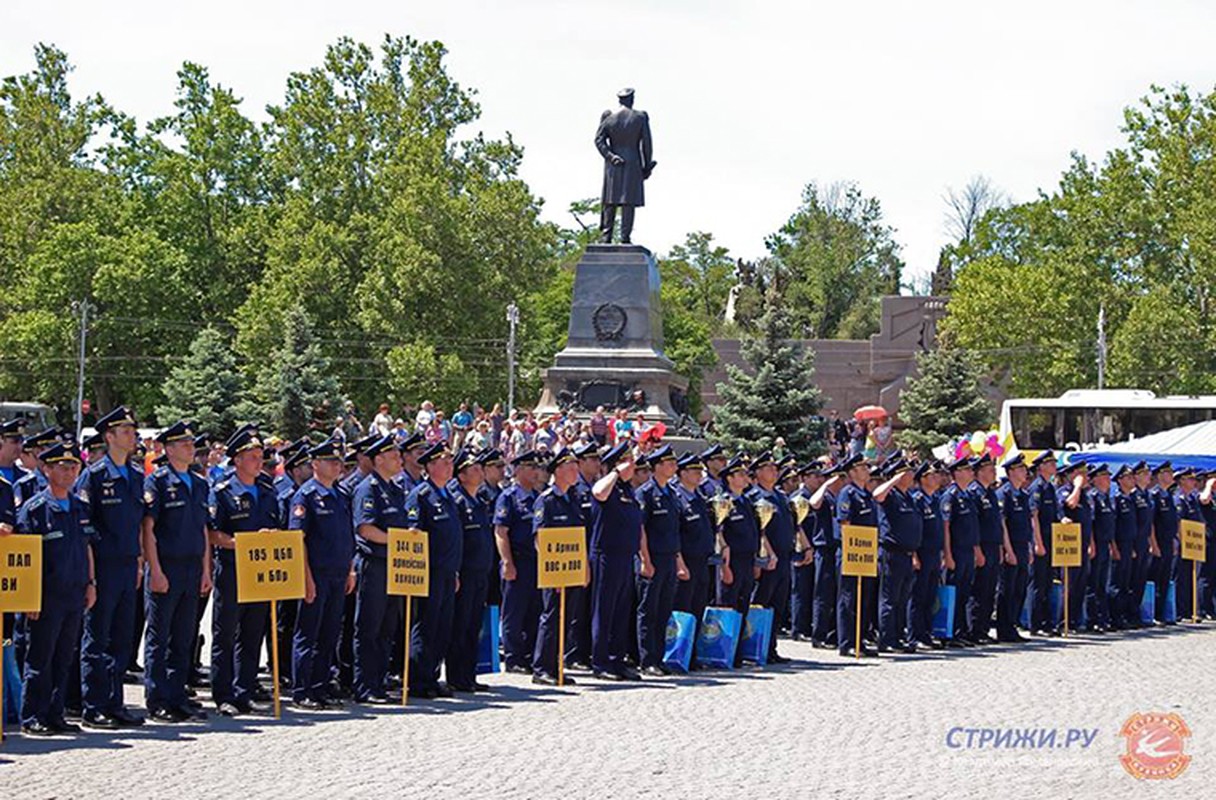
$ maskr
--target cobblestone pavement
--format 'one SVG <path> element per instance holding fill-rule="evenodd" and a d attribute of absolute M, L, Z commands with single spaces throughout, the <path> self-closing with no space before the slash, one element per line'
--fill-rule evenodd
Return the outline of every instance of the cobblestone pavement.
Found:
<path fill-rule="evenodd" d="M 1216 782 L 1216 625 L 1036 641 L 1024 645 L 853 661 L 784 640 L 780 650 L 797 660 L 791 665 L 621 684 L 602 683 L 575 672 L 580 684 L 559 690 L 533 686 L 525 675 L 488 675 L 495 692 L 471 699 L 412 701 L 410 706 L 308 714 L 285 706 L 282 721 L 256 716 L 180 726 L 147 725 L 137 731 L 40 740 L 10 736 L 0 748 L 0 797 L 218 798 L 351 797 L 408 798 L 752 798 L 871 797 L 1059 798 L 1202 795 Z M 1130 715 L 1150 711 L 1177 712 L 1194 732 L 1185 747 L 1195 760 L 1177 781 L 1137 782 L 1118 763 L 1125 744 L 1117 731 Z M 1088 747 L 1078 738 L 1064 746 L 1068 728 L 1086 731 Z M 999 729 L 980 747 L 983 734 L 965 731 Z M 128 686 L 128 698 L 138 705 L 140 689 Z"/>

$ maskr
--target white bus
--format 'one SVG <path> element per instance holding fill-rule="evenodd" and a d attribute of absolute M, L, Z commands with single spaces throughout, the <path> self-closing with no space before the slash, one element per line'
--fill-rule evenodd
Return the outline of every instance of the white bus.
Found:
<path fill-rule="evenodd" d="M 1069 390 L 1057 398 L 1023 398 L 1006 400 L 1002 406 L 999 429 L 1003 440 L 1006 433 L 1012 432 L 1015 444 L 1023 451 L 1074 449 L 1081 450 L 1096 446 L 1117 443 L 1182 426 L 1216 418 L 1216 395 L 1157 397 L 1151 390 Z"/>

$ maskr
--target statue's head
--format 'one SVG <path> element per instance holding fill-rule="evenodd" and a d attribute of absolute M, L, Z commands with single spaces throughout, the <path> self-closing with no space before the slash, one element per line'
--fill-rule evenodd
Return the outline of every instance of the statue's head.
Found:
<path fill-rule="evenodd" d="M 634 101 L 634 88 L 624 88 L 618 92 L 618 98 L 621 105 L 628 108 L 632 108 Z"/>

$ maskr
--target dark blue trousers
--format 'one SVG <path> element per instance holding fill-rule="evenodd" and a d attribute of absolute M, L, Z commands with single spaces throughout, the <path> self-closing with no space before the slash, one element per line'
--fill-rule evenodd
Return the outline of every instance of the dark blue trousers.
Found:
<path fill-rule="evenodd" d="M 955 564 L 955 570 L 947 571 L 946 584 L 956 586 L 956 602 L 954 622 L 955 639 L 970 633 L 966 617 L 966 611 L 972 593 L 975 571 L 974 547 L 970 545 L 952 547 L 952 554 Z"/>
<path fill-rule="evenodd" d="M 651 562 L 654 568 L 654 575 L 650 578 L 636 576 L 636 588 L 638 599 L 637 622 L 637 634 L 639 658 L 639 665 L 643 668 L 661 665 L 663 660 L 667 623 L 673 610 L 677 580 L 677 567 L 674 553 L 651 553 Z"/>
<path fill-rule="evenodd" d="M 811 638 L 817 642 L 826 642 L 835 639 L 837 594 L 838 588 L 838 561 L 835 546 L 816 546 L 814 554 L 814 593 Z"/>
<path fill-rule="evenodd" d="M 25 655 L 21 714 L 22 724 L 42 723 L 49 724 L 63 720 L 75 646 L 79 641 L 84 608 L 85 586 L 67 588 L 55 587 L 44 593 L 43 606 L 37 620 L 27 618 L 27 647 Z"/>
<path fill-rule="evenodd" d="M 591 639 L 591 593 L 589 587 L 574 586 L 566 588 L 566 605 L 567 625 L 565 659 L 567 664 L 577 663 L 590 665 Z"/>
<path fill-rule="evenodd" d="M 1051 566 L 1052 552 L 1052 545 L 1050 534 L 1044 532 L 1043 537 L 1046 554 L 1042 556 L 1037 555 L 1031 567 L 1029 592 L 1031 599 L 1030 627 L 1032 632 L 1042 632 L 1051 630 L 1056 627 L 1051 611 L 1051 596 L 1056 570 Z"/>
<path fill-rule="evenodd" d="M 979 639 L 990 635 L 996 600 L 996 594 L 1000 571 L 1000 543 L 986 542 L 981 544 L 981 550 L 986 561 L 983 567 L 976 567 L 971 597 L 968 603 L 967 614 L 968 630 L 970 638 Z"/>
<path fill-rule="evenodd" d="M 1111 557 L 1109 543 L 1097 544 L 1095 557 L 1091 561 L 1086 590 L 1087 621 L 1089 626 L 1109 626 L 1111 620 L 1108 588 L 1111 572 Z"/>
<path fill-rule="evenodd" d="M 1176 599 L 1177 617 L 1181 620 L 1190 620 L 1194 612 L 1196 598 L 1192 591 L 1195 584 L 1195 576 L 1194 561 L 1183 559 L 1179 554 L 1175 563 Z"/>
<path fill-rule="evenodd" d="M 534 653 L 541 606 L 541 595 L 537 585 L 537 559 L 535 551 L 513 550 L 513 560 L 516 570 L 516 580 L 502 582 L 503 599 L 501 613 L 504 654 L 507 668 L 519 668 L 530 669 Z"/>
<path fill-rule="evenodd" d="M 1111 560 L 1109 581 L 1107 589 L 1110 602 L 1110 615 L 1112 622 L 1122 626 L 1133 624 L 1138 620 L 1140 596 L 1136 596 L 1134 590 L 1134 579 L 1136 560 L 1134 556 L 1135 544 L 1134 540 L 1126 540 L 1117 542 L 1120 557 L 1118 561 Z"/>
<path fill-rule="evenodd" d="M 1018 635 L 1016 629 L 1021 611 L 1024 605 L 1030 569 L 1029 561 L 1033 548 L 1033 542 L 1011 542 L 1017 561 L 1016 565 L 1001 564 L 997 592 L 996 624 L 998 637 L 1010 639 Z"/>
<path fill-rule="evenodd" d="M 732 584 L 722 583 L 719 570 L 718 593 L 718 604 L 738 611 L 742 617 L 741 631 L 746 631 L 746 621 L 755 585 L 754 567 L 755 553 L 737 553 L 732 550 L 730 560 L 732 575 Z M 736 648 L 735 667 L 742 665 L 741 648 Z"/>
<path fill-rule="evenodd" d="M 295 619 L 295 627 L 291 638 L 292 646 L 291 668 L 293 701 L 298 702 L 308 699 L 323 700 L 328 698 L 332 667 L 341 631 L 345 601 L 346 575 L 340 571 L 333 575 L 315 572 L 313 576 L 317 594 L 312 604 L 299 601 Z"/>
<path fill-rule="evenodd" d="M 792 571 L 792 553 L 777 554 L 777 566 L 772 570 L 762 570 L 753 593 L 752 603 L 773 610 L 773 630 L 770 639 L 770 656 L 776 654 L 777 632 L 778 623 L 788 612 L 791 591 Z"/>
<path fill-rule="evenodd" d="M 935 611 L 938 589 L 941 583 L 941 560 L 940 549 L 922 549 L 917 553 L 921 561 L 921 569 L 916 573 L 909 603 L 909 634 L 915 642 L 927 645 L 932 642 L 932 622 Z"/>
<path fill-rule="evenodd" d="M 882 648 L 896 648 L 907 640 L 907 610 L 915 578 L 911 553 L 883 547 L 879 554 L 880 585 L 879 590 L 879 643 Z"/>
<path fill-rule="evenodd" d="M 95 576 L 97 583 L 97 602 L 84 616 L 81 671 L 83 707 L 86 713 L 112 713 L 123 709 L 123 679 L 131 654 L 137 598 L 137 558 L 117 560 L 99 559 L 95 562 Z"/>
<path fill-rule="evenodd" d="M 455 608 L 456 590 L 456 575 L 454 571 L 432 570 L 429 581 L 429 595 L 424 598 L 413 598 L 415 604 L 411 628 L 410 661 L 410 689 L 433 689 L 438 687 L 441 666 L 447 655 L 451 638 Z"/>
<path fill-rule="evenodd" d="M 837 573 L 840 577 L 837 598 L 836 628 L 838 649 L 842 652 L 860 645 L 856 640 L 855 629 L 858 613 L 864 614 L 868 599 L 877 591 L 876 578 L 861 578 L 861 597 L 858 596 L 858 580 L 856 576 L 840 575 L 842 550 L 836 550 Z M 863 618 L 862 624 L 863 638 L 866 632 L 866 623 Z"/>
<path fill-rule="evenodd" d="M 192 665 L 196 610 L 199 602 L 202 567 L 201 558 L 161 559 L 161 566 L 169 582 L 168 592 L 161 594 L 152 592 L 149 585 L 149 570 L 144 575 L 146 618 L 145 649 L 145 683 L 146 705 L 150 712 L 162 708 L 183 708 L 187 700 L 186 685 Z"/>
<path fill-rule="evenodd" d="M 218 705 L 225 702 L 250 702 L 258 687 L 257 678 L 263 641 L 267 630 L 269 607 L 267 602 L 238 604 L 237 599 L 237 582 L 234 550 L 215 548 L 213 552 L 213 594 L 210 675 L 212 699 Z"/>
<path fill-rule="evenodd" d="M 695 618 L 698 632 L 706 608 L 709 603 L 711 590 L 711 572 L 708 564 L 709 555 L 685 555 L 685 564 L 689 574 L 689 580 L 678 581 L 674 603 L 674 610 L 692 614 Z M 694 649 L 696 639 L 694 633 Z"/>
<path fill-rule="evenodd" d="M 791 610 L 790 614 L 791 634 L 801 637 L 810 637 L 813 627 L 813 617 L 815 578 L 815 567 L 813 562 L 800 566 L 792 566 L 793 577 L 790 598 Z M 808 553 L 796 553 L 793 557 L 795 562 L 802 560 Z M 814 555 L 812 550 L 809 555 Z"/>
<path fill-rule="evenodd" d="M 1170 539 L 1165 541 L 1159 541 L 1161 555 L 1153 559 L 1152 565 L 1150 569 L 1150 578 L 1155 584 L 1155 619 L 1159 621 L 1165 621 L 1165 603 L 1169 582 L 1173 580 L 1173 569 L 1174 557 L 1173 550 L 1175 539 Z"/>
<path fill-rule="evenodd" d="M 447 684 L 454 689 L 470 689 L 476 681 L 479 639 L 482 628 L 490 579 L 490 570 L 462 570 L 460 587 L 455 596 L 451 641 L 445 661 Z"/>
<path fill-rule="evenodd" d="M 1086 598 L 1091 565 L 1088 555 L 1088 543 L 1082 543 L 1082 563 L 1080 567 L 1068 568 L 1068 599 L 1069 629 L 1074 631 L 1079 629 Z"/>
<path fill-rule="evenodd" d="M 615 556 L 597 553 L 592 553 L 591 560 L 593 596 L 592 601 L 592 668 L 597 671 L 618 672 L 624 668 L 629 639 L 631 601 L 633 578 L 633 560 L 631 556 Z"/>
<path fill-rule="evenodd" d="M 354 661 L 354 692 L 356 700 L 363 701 L 372 696 L 382 697 L 385 693 L 385 681 L 388 673 L 390 649 L 403 633 L 403 605 L 401 597 L 387 595 L 387 559 L 360 553 L 356 559 L 357 581 L 353 645 Z"/>

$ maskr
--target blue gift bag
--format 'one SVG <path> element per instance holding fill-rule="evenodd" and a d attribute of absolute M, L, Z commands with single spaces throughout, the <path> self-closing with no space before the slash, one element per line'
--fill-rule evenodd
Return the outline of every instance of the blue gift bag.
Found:
<path fill-rule="evenodd" d="M 498 605 L 490 605 L 485 608 L 482 627 L 478 643 L 477 674 L 495 673 L 501 670 L 499 644 L 500 627 L 499 620 L 500 610 Z"/>
<path fill-rule="evenodd" d="M 935 604 L 932 625 L 932 634 L 940 639 L 952 639 L 954 634 L 954 625 L 956 602 L 956 587 L 949 585 L 942 585 L 937 588 L 937 600 Z"/>
<path fill-rule="evenodd" d="M 1153 624 L 1155 617 L 1155 583 L 1152 581 L 1147 581 L 1143 593 L 1139 609 L 1140 621 L 1144 624 Z"/>
<path fill-rule="evenodd" d="M 1164 622 L 1169 623 L 1173 623 L 1177 622 L 1176 592 L 1176 581 L 1170 581 L 1166 592 L 1164 604 Z"/>
<path fill-rule="evenodd" d="M 740 646 L 741 650 L 740 658 L 762 666 L 767 664 L 771 639 L 774 614 L 773 609 L 752 605 L 749 609 L 747 616 L 744 622 L 744 629 Z"/>
<path fill-rule="evenodd" d="M 718 607 L 706 607 L 696 642 L 696 656 L 698 665 L 713 668 L 733 669 L 735 652 L 740 638 L 742 623 L 742 615 L 733 609 Z"/>
<path fill-rule="evenodd" d="M 685 672 L 689 671 L 697 625 L 695 616 L 686 612 L 674 611 L 668 621 L 666 632 L 666 641 L 663 661 L 666 666 Z"/>

